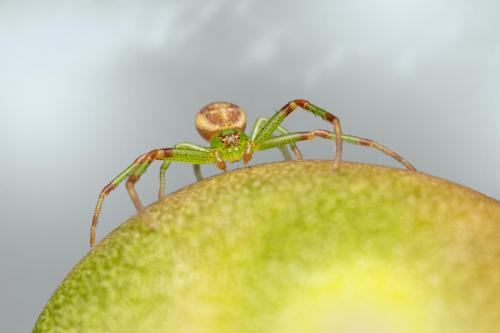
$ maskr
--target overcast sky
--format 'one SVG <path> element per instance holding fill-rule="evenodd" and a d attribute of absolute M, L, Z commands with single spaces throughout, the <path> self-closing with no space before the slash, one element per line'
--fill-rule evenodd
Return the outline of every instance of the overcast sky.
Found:
<path fill-rule="evenodd" d="M 251 123 L 258 117 L 269 116 L 291 98 L 306 98 L 340 117 L 345 132 L 376 140 L 396 150 L 423 172 L 457 182 L 500 199 L 500 1 L 391 0 L 373 1 L 227 1 L 88 1 L 0 2 L 0 167 L 3 177 L 0 187 L 1 223 L 0 332 L 29 332 L 45 302 L 70 269 L 88 251 L 88 232 L 95 201 L 101 188 L 137 156 L 153 148 L 166 147 L 185 141 L 203 144 L 194 127 L 194 115 L 203 105 L 216 100 L 228 100 L 243 106 Z M 105 201 L 98 234 L 98 240 L 135 212 L 122 186 Z M 345 159 L 399 167 L 385 156 L 365 148 L 345 146 Z M 293 131 L 329 127 L 326 123 L 305 113 L 295 113 L 283 125 Z M 190 165 L 173 165 L 167 176 L 169 191 L 194 182 Z M 137 187 L 145 203 L 156 200 L 158 166 L 153 166 Z M 332 158 L 332 142 L 303 142 L 304 158 Z M 254 164 L 281 159 L 278 152 L 265 152 L 255 156 Z M 203 168 L 206 175 L 216 174 L 214 166 Z"/>

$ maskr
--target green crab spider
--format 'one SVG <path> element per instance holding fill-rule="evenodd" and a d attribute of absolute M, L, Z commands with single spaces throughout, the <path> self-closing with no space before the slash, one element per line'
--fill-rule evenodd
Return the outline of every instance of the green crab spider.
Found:
<path fill-rule="evenodd" d="M 196 128 L 203 138 L 210 142 L 210 147 L 204 147 L 188 143 L 181 143 L 169 148 L 154 149 L 140 156 L 101 190 L 93 216 L 90 232 L 90 245 L 92 249 L 95 245 L 95 232 L 104 199 L 114 189 L 127 178 L 126 187 L 129 195 L 139 214 L 143 212 L 144 208 L 135 189 L 135 184 L 153 161 L 158 160 L 163 161 L 160 171 L 160 182 L 159 199 L 163 198 L 165 194 L 165 173 L 172 162 L 188 163 L 193 164 L 195 174 L 198 179 L 202 179 L 200 165 L 214 163 L 220 170 L 227 171 L 226 161 L 233 162 L 243 161 L 245 165 L 250 161 L 254 152 L 274 148 L 280 149 L 285 159 L 292 159 L 286 147 L 289 145 L 297 159 L 302 159 L 302 155 L 295 142 L 313 139 L 317 137 L 335 141 L 335 158 L 332 164 L 333 171 L 338 169 L 341 161 L 343 140 L 348 143 L 371 147 L 393 158 L 402 164 L 409 170 L 416 171 L 414 167 L 402 157 L 388 148 L 371 140 L 342 133 L 339 119 L 325 110 L 303 99 L 295 99 L 286 104 L 270 118 L 261 118 L 256 121 L 250 135 L 245 134 L 246 118 L 244 111 L 236 105 L 228 102 L 216 102 L 207 105 L 200 110 L 196 117 Z M 291 133 L 280 126 L 284 119 L 297 108 L 304 110 L 329 122 L 333 128 L 333 132 L 321 129 L 309 131 Z M 149 227 L 154 228 L 147 218 L 142 219 Z M 274 136 L 277 131 L 282 135 Z"/>

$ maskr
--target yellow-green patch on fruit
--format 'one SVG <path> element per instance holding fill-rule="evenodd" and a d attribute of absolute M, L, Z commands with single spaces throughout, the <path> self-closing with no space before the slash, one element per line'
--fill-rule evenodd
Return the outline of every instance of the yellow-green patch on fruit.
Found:
<path fill-rule="evenodd" d="M 332 161 L 295 161 L 256 166 L 218 175 L 187 187 L 148 207 L 146 212 L 159 228 L 151 230 L 136 216 L 127 221 L 110 234 L 75 267 L 54 293 L 36 323 L 34 332 L 379 332 L 497 332 L 500 325 L 500 202 L 458 185 L 419 173 L 364 164 L 342 163 L 338 171 L 332 172 Z"/>

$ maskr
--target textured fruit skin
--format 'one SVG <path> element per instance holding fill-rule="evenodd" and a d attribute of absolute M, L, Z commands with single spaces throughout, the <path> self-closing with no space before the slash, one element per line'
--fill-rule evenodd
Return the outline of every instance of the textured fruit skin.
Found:
<path fill-rule="evenodd" d="M 136 216 L 129 219 L 110 234 L 73 269 L 55 292 L 36 322 L 33 332 L 413 332 L 498 332 L 500 323 L 500 202 L 464 187 L 419 173 L 365 164 L 343 163 L 339 171 L 332 172 L 331 161 L 294 161 L 245 168 L 213 177 L 187 187 L 148 207 L 147 211 L 159 228 L 151 231 Z"/>

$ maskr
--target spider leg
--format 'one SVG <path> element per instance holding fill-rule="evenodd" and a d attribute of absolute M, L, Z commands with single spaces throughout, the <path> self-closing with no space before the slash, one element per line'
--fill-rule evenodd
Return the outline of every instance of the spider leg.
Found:
<path fill-rule="evenodd" d="M 264 150 L 276 147 L 277 146 L 300 141 L 310 140 L 318 137 L 330 140 L 334 140 L 337 138 L 336 134 L 326 130 L 314 130 L 307 132 L 297 132 L 275 137 L 271 137 L 258 146 L 256 150 Z M 416 171 L 415 167 L 400 155 L 381 144 L 369 139 L 345 134 L 341 136 L 342 140 L 349 143 L 370 147 L 382 152 L 383 153 L 394 159 L 406 167 L 409 171 Z"/>
<path fill-rule="evenodd" d="M 260 130 L 269 120 L 269 118 L 262 117 L 264 118 L 261 118 L 257 119 L 252 130 L 251 135 L 250 133 L 251 140 L 255 140 L 255 138 L 257 134 Z M 302 154 L 300 150 L 295 143 L 291 143 L 290 146 L 297 160 L 301 160 L 303 158 Z M 283 155 L 285 160 L 291 160 L 291 157 L 288 151 L 285 146 L 276 147 L 280 149 Z M 286 134 L 290 133 L 289 131 L 285 129 L 281 126 L 279 126 L 275 129 L 278 131 L 282 134 Z"/>
<path fill-rule="evenodd" d="M 164 198 L 165 196 L 165 185 L 166 183 L 165 178 L 165 174 L 171 163 L 171 161 L 169 160 L 164 160 L 160 168 L 160 174 L 159 172 L 160 179 L 160 183 L 158 195 L 158 199 L 160 200 Z"/>
<path fill-rule="evenodd" d="M 193 171 L 197 179 L 197 181 L 200 181 L 204 179 L 204 177 L 201 172 L 201 166 L 198 164 L 193 164 Z"/>
<path fill-rule="evenodd" d="M 199 164 L 215 162 L 215 156 L 210 150 L 198 151 L 187 149 L 177 148 L 173 148 L 166 148 L 156 149 L 140 156 L 130 165 L 101 190 L 94 212 L 90 230 L 90 246 L 94 248 L 95 242 L 95 231 L 103 203 L 106 196 L 122 182 L 128 177 L 130 177 L 127 183 L 127 189 L 136 209 L 140 212 L 142 209 L 142 204 L 139 199 L 135 190 L 134 185 L 153 160 L 166 160 L 187 163 Z"/>
<path fill-rule="evenodd" d="M 337 117 L 323 109 L 303 99 L 296 99 L 283 106 L 254 136 L 254 143 L 257 147 L 270 138 L 276 129 L 286 117 L 298 107 L 313 114 L 313 115 L 318 116 L 332 124 L 334 131 L 337 135 L 335 139 L 335 147 L 336 145 L 335 158 L 333 164 L 333 169 L 336 170 L 340 164 L 342 152 L 342 138 L 341 140 L 342 133 L 339 119 Z"/>
<path fill-rule="evenodd" d="M 165 196 L 165 174 L 171 163 L 171 160 L 164 160 L 160 168 L 160 172 L 159 176 L 160 176 L 159 200 L 163 199 Z M 206 152 L 206 149 L 191 143 L 183 142 L 184 143 L 177 144 L 174 148 L 179 148 L 204 152 Z M 202 180 L 204 178 L 201 172 L 201 168 L 199 164 L 193 164 L 193 170 L 196 177 L 198 181 Z"/>

